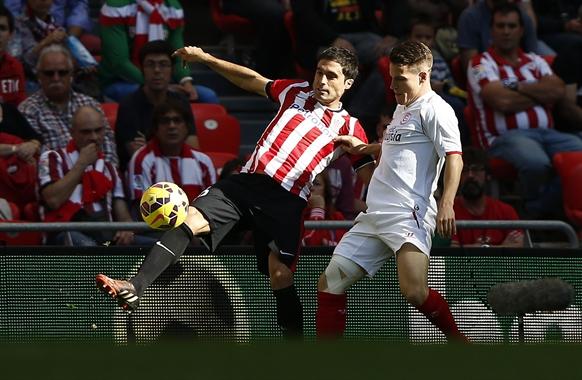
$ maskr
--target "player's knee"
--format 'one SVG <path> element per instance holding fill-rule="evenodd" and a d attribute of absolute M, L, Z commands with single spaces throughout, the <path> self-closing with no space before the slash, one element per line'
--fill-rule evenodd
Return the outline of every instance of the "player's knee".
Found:
<path fill-rule="evenodd" d="M 422 305 L 426 299 L 428 295 L 428 288 L 418 285 L 412 284 L 414 285 L 402 285 L 401 283 L 400 289 L 402 294 L 407 301 L 413 306 L 418 307 Z"/>
<path fill-rule="evenodd" d="M 285 265 L 281 265 L 276 268 L 272 269 L 269 274 L 272 289 L 280 289 L 288 287 L 293 284 L 293 274 L 291 270 L 287 267 Z"/>
<path fill-rule="evenodd" d="M 365 271 L 357 264 L 351 260 L 338 255 L 333 255 L 331 260 L 323 274 L 320 277 L 318 284 L 318 290 L 334 294 L 342 294 L 352 285 L 365 275 Z"/>
<path fill-rule="evenodd" d="M 199 210 L 192 206 L 188 207 L 188 214 L 185 222 L 191 230 L 194 235 L 204 234 L 210 232 L 210 227 L 208 222 L 204 216 Z"/>

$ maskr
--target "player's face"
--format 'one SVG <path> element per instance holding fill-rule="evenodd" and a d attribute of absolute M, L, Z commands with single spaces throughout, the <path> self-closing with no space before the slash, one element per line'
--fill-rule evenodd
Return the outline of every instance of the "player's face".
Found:
<path fill-rule="evenodd" d="M 5 50 L 6 46 L 11 35 L 10 31 L 9 30 L 9 25 L 8 18 L 5 16 L 0 16 L 0 52 L 6 51 Z"/>
<path fill-rule="evenodd" d="M 398 104 L 407 106 L 410 104 L 420 96 L 424 84 L 429 78 L 428 69 L 425 64 L 421 64 L 413 66 L 391 64 L 389 69 L 392 80 L 391 88 L 394 91 L 396 100 Z"/>
<path fill-rule="evenodd" d="M 515 12 L 504 14 L 498 12 L 494 14 L 491 32 L 492 43 L 496 48 L 502 52 L 510 52 L 518 48 L 524 31 L 519 22 L 519 15 Z"/>
<path fill-rule="evenodd" d="M 185 141 L 187 137 L 188 131 L 186 123 L 182 115 L 175 111 L 169 111 L 160 118 L 156 133 L 156 136 L 162 146 L 182 145 Z"/>
<path fill-rule="evenodd" d="M 318 63 L 313 83 L 314 97 L 321 104 L 331 108 L 337 108 L 340 103 L 340 99 L 346 90 L 350 88 L 353 83 L 353 79 L 346 79 L 343 73 L 341 65 L 335 61 L 325 60 L 320 60 Z"/>

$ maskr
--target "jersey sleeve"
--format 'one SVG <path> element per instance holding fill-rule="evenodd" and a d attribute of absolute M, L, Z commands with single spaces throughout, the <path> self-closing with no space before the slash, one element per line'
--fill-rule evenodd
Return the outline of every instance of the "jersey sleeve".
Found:
<path fill-rule="evenodd" d="M 437 153 L 441 158 L 450 154 L 460 154 L 462 151 L 458 121 L 453 109 L 442 100 L 442 105 L 438 105 L 438 113 L 434 105 L 427 105 L 421 109 L 421 122 L 425 135 L 433 141 Z"/>
<path fill-rule="evenodd" d="M 64 176 L 62 170 L 62 160 L 60 155 L 55 151 L 49 150 L 42 153 L 39 159 L 38 168 L 38 177 L 40 189 L 41 189 L 59 180 Z"/>
<path fill-rule="evenodd" d="M 542 77 L 545 76 L 552 75 L 554 74 L 550 66 L 546 60 L 542 57 L 538 55 L 534 54 L 532 56 L 534 62 L 540 73 Z"/>
<path fill-rule="evenodd" d="M 286 90 L 292 85 L 301 83 L 305 83 L 305 87 L 307 87 L 309 83 L 298 80 L 280 79 L 278 80 L 274 80 L 267 83 L 266 88 L 266 92 L 269 98 L 274 102 L 279 103 L 283 103 L 284 97 L 287 92 Z"/>
<path fill-rule="evenodd" d="M 499 81 L 500 79 L 498 68 L 492 65 L 481 55 L 476 55 L 472 60 L 468 68 L 467 75 L 468 83 L 473 94 L 479 94 L 484 86 L 489 83 L 495 81 Z"/>

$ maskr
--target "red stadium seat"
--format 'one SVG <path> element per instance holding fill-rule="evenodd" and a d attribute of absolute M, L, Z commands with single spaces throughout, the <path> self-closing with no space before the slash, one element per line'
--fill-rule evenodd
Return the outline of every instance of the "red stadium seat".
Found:
<path fill-rule="evenodd" d="M 101 106 L 109 124 L 112 130 L 115 130 L 116 125 L 116 121 L 118 109 L 118 103 L 113 102 L 109 102 L 107 103 L 101 103 Z"/>
<path fill-rule="evenodd" d="M 204 152 L 227 152 L 238 156 L 240 146 L 241 134 L 239 121 L 233 116 L 226 114 L 214 115 L 208 118 L 198 117 L 195 120 L 197 137 L 199 142 L 200 150 Z"/>
<path fill-rule="evenodd" d="M 226 152 L 203 152 L 210 157 L 216 170 L 217 178 L 219 177 L 225 164 L 230 161 L 239 157 L 234 154 Z"/>
<path fill-rule="evenodd" d="M 254 26 L 250 20 L 234 14 L 225 14 L 222 10 L 222 0 L 210 0 L 210 9 L 212 21 L 224 34 L 238 34 L 251 35 L 255 33 Z"/>
<path fill-rule="evenodd" d="M 223 115 L 228 113 L 225 107 L 219 104 L 207 103 L 191 103 L 191 109 L 195 119 L 198 117 L 207 118 L 211 117 L 215 115 Z"/>
<path fill-rule="evenodd" d="M 555 154 L 553 158 L 554 165 L 561 179 L 563 198 L 563 204 L 565 213 L 568 219 L 577 225 L 582 227 L 582 152 L 564 152 Z"/>

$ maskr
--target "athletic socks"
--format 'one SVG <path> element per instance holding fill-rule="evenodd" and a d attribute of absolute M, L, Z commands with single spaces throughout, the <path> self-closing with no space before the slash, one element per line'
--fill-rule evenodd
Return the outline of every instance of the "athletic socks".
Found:
<path fill-rule="evenodd" d="M 177 261 L 181 256 L 194 236 L 189 227 L 184 223 L 179 227 L 165 232 L 159 241 L 157 241 L 144 260 L 136 276 L 129 281 L 134 285 L 138 296 L 141 296 L 147 287 L 153 283 L 158 276 L 169 266 Z"/>
<path fill-rule="evenodd" d="M 344 293 L 339 295 L 318 291 L 317 296 L 316 327 L 316 333 L 318 338 L 338 338 L 342 336 L 345 330 L 346 324 L 346 318 L 347 294 Z"/>
<path fill-rule="evenodd" d="M 277 314 L 277 322 L 283 331 L 283 335 L 288 338 L 295 337 L 303 337 L 303 311 L 301 303 L 294 285 L 289 286 L 289 287 L 273 291 L 276 300 Z"/>
<path fill-rule="evenodd" d="M 444 333 L 448 340 L 455 340 L 466 341 L 465 337 L 459 330 L 454 320 L 453 316 L 445 299 L 436 291 L 432 289 L 429 289 L 429 294 L 425 302 L 417 309 L 427 317 L 429 321 Z"/>

